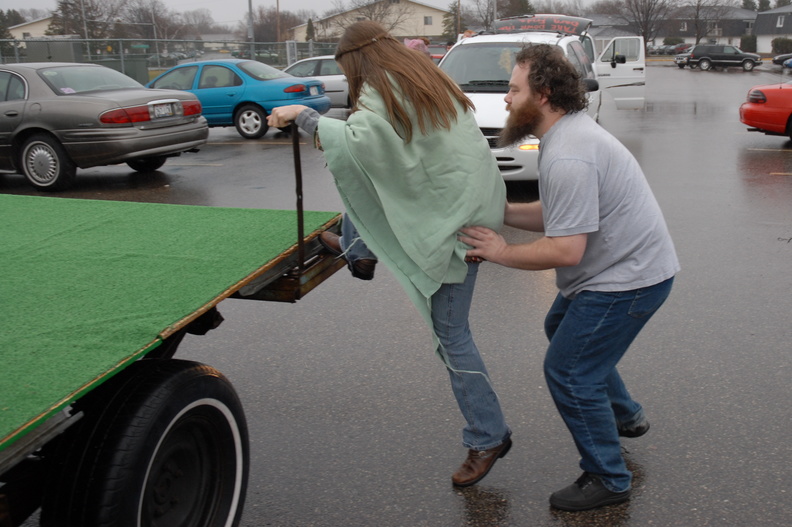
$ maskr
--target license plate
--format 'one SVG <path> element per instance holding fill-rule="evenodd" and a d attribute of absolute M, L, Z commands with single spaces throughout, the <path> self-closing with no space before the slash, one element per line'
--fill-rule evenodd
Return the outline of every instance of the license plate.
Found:
<path fill-rule="evenodd" d="M 154 117 L 159 118 L 170 117 L 174 115 L 172 105 L 168 103 L 169 104 L 160 104 L 154 105 Z"/>
<path fill-rule="evenodd" d="M 319 95 L 319 90 L 317 86 L 311 86 L 309 89 L 310 94 L 314 96 Z"/>

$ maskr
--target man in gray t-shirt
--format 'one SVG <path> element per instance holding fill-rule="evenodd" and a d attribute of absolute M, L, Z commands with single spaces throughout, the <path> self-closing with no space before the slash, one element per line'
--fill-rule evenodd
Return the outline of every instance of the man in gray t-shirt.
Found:
<path fill-rule="evenodd" d="M 631 398 L 618 372 L 617 364 L 642 328 L 668 297 L 679 263 L 663 215 L 635 158 L 625 147 L 584 113 L 587 101 L 579 76 L 558 47 L 543 44 L 528 46 L 518 54 L 505 100 L 511 112 L 500 142 L 506 146 L 532 133 L 541 140 L 539 162 L 539 202 L 507 204 L 505 224 L 545 234 L 532 243 L 510 245 L 493 230 L 478 226 L 463 229 L 461 240 L 474 247 L 467 254 L 518 269 L 535 270 L 556 269 L 559 293 L 545 320 L 545 332 L 550 342 L 543 364 L 551 395 L 580 452 L 583 474 L 576 482 L 550 495 L 550 505 L 561 510 L 580 511 L 625 501 L 630 498 L 632 476 L 622 456 L 619 437 L 639 437 L 650 427 L 642 406 Z"/>

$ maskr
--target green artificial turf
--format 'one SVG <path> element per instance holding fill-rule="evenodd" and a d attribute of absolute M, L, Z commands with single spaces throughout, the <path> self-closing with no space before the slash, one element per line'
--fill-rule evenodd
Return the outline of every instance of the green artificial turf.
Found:
<path fill-rule="evenodd" d="M 158 334 L 195 312 L 297 242 L 297 215 L 295 211 L 206 207 L 0 195 L 0 417 L 0 451 L 50 415 L 69 404 L 78 394 L 158 344 Z M 311 233 L 336 216 L 336 212 L 305 212 L 305 233 Z"/>

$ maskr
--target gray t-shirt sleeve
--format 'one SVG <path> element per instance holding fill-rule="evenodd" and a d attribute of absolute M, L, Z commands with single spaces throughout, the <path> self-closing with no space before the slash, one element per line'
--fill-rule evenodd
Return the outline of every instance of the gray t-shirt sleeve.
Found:
<path fill-rule="evenodd" d="M 304 131 L 314 137 L 314 135 L 318 126 L 320 115 L 315 109 L 307 108 L 300 113 L 295 120 L 296 124 Z"/>
<path fill-rule="evenodd" d="M 545 187 L 543 209 L 543 217 L 546 236 L 554 237 L 596 232 L 599 228 L 599 191 L 597 169 L 591 164 L 578 159 L 562 159 L 555 159 L 548 168 L 548 176 L 543 183 Z"/>

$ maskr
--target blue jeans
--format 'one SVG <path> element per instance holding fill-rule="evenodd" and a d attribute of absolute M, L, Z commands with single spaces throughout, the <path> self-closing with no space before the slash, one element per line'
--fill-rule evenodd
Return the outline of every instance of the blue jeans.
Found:
<path fill-rule="evenodd" d="M 581 457 L 580 465 L 583 471 L 600 476 L 605 486 L 614 493 L 630 489 L 632 476 L 621 454 L 618 426 L 629 426 L 644 420 L 643 408 L 631 398 L 616 368 L 617 364 L 640 331 L 669 295 L 673 283 L 671 279 L 649 287 L 619 292 L 582 291 L 573 299 L 567 299 L 559 294 L 546 317 L 545 332 L 550 341 L 544 364 L 546 381 L 557 408 L 574 440 Z"/>
<path fill-rule="evenodd" d="M 372 259 L 377 260 L 377 257 L 368 248 L 360 237 L 356 228 L 346 213 L 344 213 L 341 228 L 341 236 L 339 242 L 346 259 L 350 266 L 359 259 Z"/>
<path fill-rule="evenodd" d="M 463 430 L 463 446 L 475 450 L 486 450 L 500 445 L 510 436 L 511 432 L 505 421 L 497 396 L 492 387 L 483 361 L 472 337 L 468 320 L 479 264 L 469 263 L 465 282 L 458 284 L 443 284 L 431 298 L 433 326 L 448 359 L 452 390 L 467 424 Z M 377 259 L 363 242 L 351 220 L 345 214 L 342 224 L 341 246 L 350 265 L 359 259 Z"/>
<path fill-rule="evenodd" d="M 465 281 L 459 284 L 443 284 L 432 297 L 432 317 L 434 328 L 447 357 L 452 389 L 459 407 L 467 423 L 463 431 L 463 446 L 474 450 L 486 450 L 500 445 L 512 434 L 506 423 L 496 394 L 490 382 L 483 360 L 473 339 L 468 320 L 479 264 L 475 263 L 468 263 L 468 271 Z"/>

